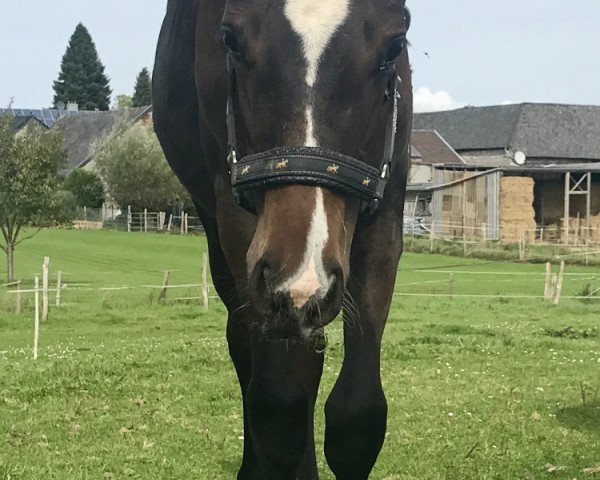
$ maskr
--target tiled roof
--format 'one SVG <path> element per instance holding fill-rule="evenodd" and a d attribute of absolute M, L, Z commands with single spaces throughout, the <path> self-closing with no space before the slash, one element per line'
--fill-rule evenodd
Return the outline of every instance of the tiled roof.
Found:
<path fill-rule="evenodd" d="M 411 146 L 420 153 L 420 158 L 413 159 L 414 163 L 431 165 L 436 164 L 449 164 L 464 163 L 463 159 L 459 156 L 449 144 L 441 137 L 437 131 L 433 130 L 413 130 L 411 136 Z"/>
<path fill-rule="evenodd" d="M 63 132 L 64 138 L 64 146 L 67 153 L 67 164 L 64 173 L 68 173 L 75 169 L 85 165 L 91 160 L 91 152 L 93 144 L 97 141 L 108 135 L 119 117 L 124 112 L 118 111 L 105 111 L 95 112 L 84 112 L 79 115 L 67 117 L 63 118 L 56 123 L 56 128 L 60 128 Z M 134 123 L 151 111 L 151 107 L 130 108 L 128 114 L 133 124 Z"/>
<path fill-rule="evenodd" d="M 457 151 L 509 149 L 513 151 L 521 150 L 529 157 L 583 160 L 593 160 L 600 159 L 600 106 L 545 104 L 524 103 L 519 105 L 512 105 L 481 107 L 468 107 L 450 111 L 415 114 L 413 126 L 418 129 L 436 129 Z"/>

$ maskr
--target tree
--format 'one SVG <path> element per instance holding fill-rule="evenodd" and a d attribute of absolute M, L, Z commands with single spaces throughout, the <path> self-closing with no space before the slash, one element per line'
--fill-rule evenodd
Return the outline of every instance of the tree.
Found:
<path fill-rule="evenodd" d="M 93 154 L 97 170 L 106 185 L 108 196 L 123 208 L 129 205 L 135 210 L 140 211 L 145 208 L 156 211 L 165 208 L 170 201 L 181 199 L 186 195 L 185 191 L 167 163 L 157 138 L 151 126 L 138 123 L 132 125 L 125 115 L 117 121 L 110 134 L 96 144 L 93 149 Z"/>
<path fill-rule="evenodd" d="M 62 58 L 61 69 L 58 79 L 54 83 L 54 107 L 60 102 L 67 104 L 71 102 L 76 102 L 81 110 L 109 110 L 111 91 L 108 78 L 105 74 L 105 68 L 99 58 L 96 47 L 86 27 L 79 23 L 71 37 L 66 52 Z"/>
<path fill-rule="evenodd" d="M 100 208 L 104 202 L 104 186 L 99 176 L 93 172 L 85 171 L 87 170 L 77 169 L 70 173 L 65 179 L 62 189 L 72 193 L 78 206 L 85 206 L 93 208 Z"/>
<path fill-rule="evenodd" d="M 152 104 L 151 87 L 151 78 L 149 72 L 147 68 L 143 68 L 139 74 L 136 81 L 135 89 L 133 97 L 133 107 L 140 107 L 147 106 Z"/>
<path fill-rule="evenodd" d="M 113 108 L 115 110 L 126 110 L 132 107 L 133 105 L 133 100 L 131 96 L 125 94 L 121 94 L 116 97 L 115 104 Z"/>
<path fill-rule="evenodd" d="M 66 157 L 62 145 L 61 133 L 57 130 L 44 130 L 34 125 L 29 126 L 15 135 L 12 128 L 12 117 L 6 116 L 0 119 L 0 228 L 1 234 L 0 249 L 5 252 L 7 259 L 7 281 L 12 282 L 14 278 L 14 251 L 17 245 L 31 237 L 43 226 L 66 220 L 64 205 L 66 197 L 58 192 L 59 179 L 58 172 L 63 165 Z M 27 224 L 39 227 L 36 232 L 27 236 L 21 236 L 23 229 Z"/>

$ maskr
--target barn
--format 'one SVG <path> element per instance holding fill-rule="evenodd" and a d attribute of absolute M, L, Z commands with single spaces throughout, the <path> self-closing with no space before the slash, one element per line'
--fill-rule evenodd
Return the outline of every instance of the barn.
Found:
<path fill-rule="evenodd" d="M 512 242 L 524 239 L 531 241 L 540 240 L 567 243 L 600 242 L 600 106 L 529 104 L 468 108 L 443 112 L 416 114 L 414 120 L 415 127 L 434 129 L 442 135 L 465 162 L 435 166 L 432 187 L 432 226 L 439 234 L 454 236 L 479 236 Z"/>

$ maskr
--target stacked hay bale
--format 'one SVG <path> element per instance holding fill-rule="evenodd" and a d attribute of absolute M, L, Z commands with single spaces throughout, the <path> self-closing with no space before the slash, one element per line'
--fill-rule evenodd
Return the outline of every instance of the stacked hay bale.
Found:
<path fill-rule="evenodd" d="M 596 215 L 591 217 L 590 222 L 591 231 L 590 234 L 590 240 L 594 242 L 595 243 L 600 243 L 600 215 Z"/>
<path fill-rule="evenodd" d="M 535 240 L 535 232 L 536 226 L 534 206 L 534 179 L 527 177 L 504 176 L 501 180 L 500 189 L 500 223 L 502 240 L 506 242 L 519 242 L 523 233 L 526 241 L 531 242 Z"/>

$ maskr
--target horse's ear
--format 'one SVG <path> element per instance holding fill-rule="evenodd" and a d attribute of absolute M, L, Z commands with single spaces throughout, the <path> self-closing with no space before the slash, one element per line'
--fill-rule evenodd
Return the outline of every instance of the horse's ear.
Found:
<path fill-rule="evenodd" d="M 406 30 L 408 31 L 410 27 L 412 18 L 411 13 L 408 7 L 405 6 L 404 9 L 404 22 Z"/>

